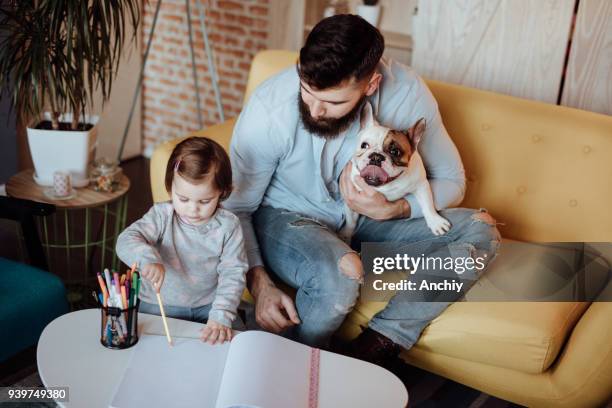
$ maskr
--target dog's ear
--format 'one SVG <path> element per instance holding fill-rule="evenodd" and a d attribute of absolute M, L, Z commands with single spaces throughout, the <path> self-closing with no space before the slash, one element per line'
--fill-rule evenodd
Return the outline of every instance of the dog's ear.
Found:
<path fill-rule="evenodd" d="M 406 131 L 406 134 L 412 146 L 416 149 L 419 142 L 425 131 L 426 125 L 426 121 L 424 118 L 420 118 L 411 128 Z"/>
<path fill-rule="evenodd" d="M 373 110 L 371 104 L 367 101 L 366 101 L 361 111 L 360 117 L 360 121 L 361 129 L 363 129 L 374 125 L 375 124 L 375 120 L 373 114 Z"/>

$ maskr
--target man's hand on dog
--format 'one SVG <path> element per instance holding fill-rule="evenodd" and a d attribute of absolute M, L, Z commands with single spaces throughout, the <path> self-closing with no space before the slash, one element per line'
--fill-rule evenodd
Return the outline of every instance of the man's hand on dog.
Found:
<path fill-rule="evenodd" d="M 340 177 L 339 185 L 341 193 L 346 203 L 350 209 L 360 214 L 376 220 L 385 220 L 397 218 L 405 218 L 410 216 L 410 207 L 408 203 L 404 198 L 393 202 L 388 201 L 383 194 L 377 191 L 365 182 L 363 178 L 359 176 L 355 177 L 355 182 L 361 190 L 360 192 L 350 180 L 352 164 L 350 161 L 344 169 Z"/>

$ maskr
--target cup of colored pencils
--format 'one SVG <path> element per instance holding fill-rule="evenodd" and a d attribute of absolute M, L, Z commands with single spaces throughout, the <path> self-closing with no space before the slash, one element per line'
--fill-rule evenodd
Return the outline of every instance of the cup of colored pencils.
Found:
<path fill-rule="evenodd" d="M 138 317 L 140 277 L 133 264 L 133 268 L 120 276 L 117 272 L 112 273 L 107 269 L 97 275 L 100 290 L 99 294 L 95 292 L 93 294 L 101 309 L 101 330 L 100 341 L 105 347 L 113 349 L 124 349 L 132 346 L 138 342 Z"/>

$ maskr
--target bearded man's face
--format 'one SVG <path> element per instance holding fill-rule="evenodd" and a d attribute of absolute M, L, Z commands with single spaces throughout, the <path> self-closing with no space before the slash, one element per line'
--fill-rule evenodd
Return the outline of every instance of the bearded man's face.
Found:
<path fill-rule="evenodd" d="M 348 128 L 358 116 L 361 108 L 366 97 L 364 84 L 360 84 L 353 81 L 346 81 L 336 87 L 323 90 L 316 90 L 301 81 L 298 97 L 298 105 L 302 124 L 307 131 L 325 139 L 332 139 Z"/>

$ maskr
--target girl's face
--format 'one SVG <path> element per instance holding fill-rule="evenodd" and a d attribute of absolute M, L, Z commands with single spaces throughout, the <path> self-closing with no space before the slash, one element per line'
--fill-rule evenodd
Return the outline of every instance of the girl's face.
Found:
<path fill-rule="evenodd" d="M 211 176 L 194 185 L 175 172 L 172 184 L 172 190 L 171 194 L 173 207 L 177 214 L 186 222 L 193 225 L 198 225 L 208 221 L 215 211 L 217 207 L 221 193 L 215 187 Z"/>

